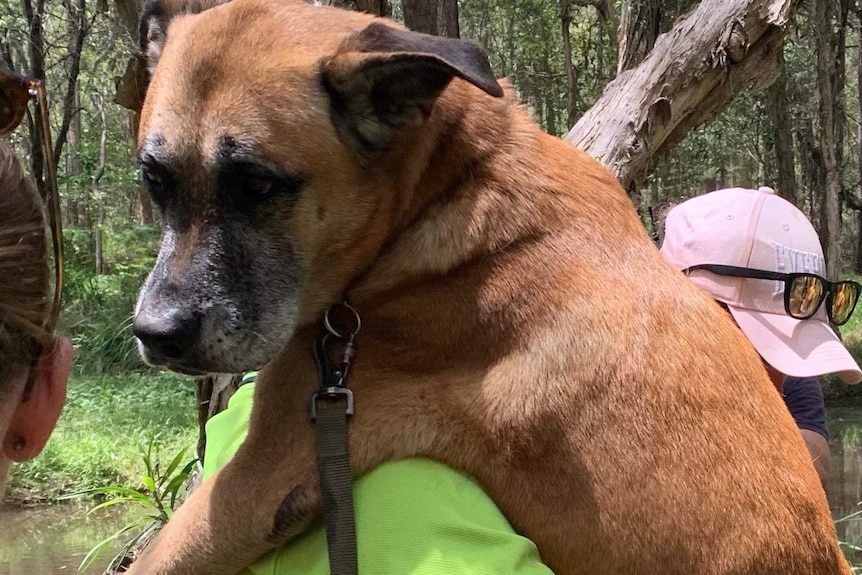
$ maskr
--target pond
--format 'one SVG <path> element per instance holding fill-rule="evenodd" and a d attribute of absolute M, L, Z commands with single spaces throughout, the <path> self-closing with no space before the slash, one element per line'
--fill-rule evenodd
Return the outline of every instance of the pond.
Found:
<path fill-rule="evenodd" d="M 86 509 L 72 504 L 32 509 L 6 510 L 0 514 L 0 575 L 71 575 L 79 573 L 78 568 L 90 548 L 111 535 L 135 518 L 126 511 L 107 509 L 88 517 Z M 92 567 L 83 572 L 87 575 L 100 575 L 119 546 L 112 552 L 106 552 Z"/>
<path fill-rule="evenodd" d="M 112 534 L 134 518 L 127 513 L 103 512 L 87 518 L 85 510 L 75 506 L 56 506 L 32 510 L 16 510 L 0 513 L 0 575 L 65 575 L 76 573 L 81 560 L 93 545 Z M 830 476 L 827 491 L 833 516 L 837 521 L 862 511 L 859 503 L 862 499 L 862 407 L 857 405 L 829 407 L 830 444 L 832 453 Z M 862 547 L 862 513 L 836 523 L 839 539 L 850 544 Z M 106 553 L 85 575 L 100 575 L 113 553 Z M 853 562 L 862 563 L 862 555 L 856 555 Z"/>
<path fill-rule="evenodd" d="M 833 517 L 837 520 L 836 529 L 840 541 L 862 548 L 862 476 L 862 409 L 857 399 L 855 405 L 829 407 L 828 412 L 828 420 L 830 435 L 830 450 L 832 455 L 827 492 Z M 862 553 L 857 552 L 853 554 L 854 564 L 862 564 Z"/>

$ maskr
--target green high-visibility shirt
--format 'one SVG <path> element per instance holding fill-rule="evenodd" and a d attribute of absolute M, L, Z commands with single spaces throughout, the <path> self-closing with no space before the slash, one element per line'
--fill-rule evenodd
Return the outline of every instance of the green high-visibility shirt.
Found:
<path fill-rule="evenodd" d="M 426 459 L 407 459 L 384 464 L 354 481 L 354 490 L 359 571 L 363 575 L 553 575 L 550 569 L 542 563 L 535 545 L 515 532 L 494 503 L 472 479 L 440 463 Z M 245 570 L 241 575 L 329 575 L 325 527 L 319 519 L 308 531 L 282 548 L 276 549 Z M 231 399 L 227 410 L 213 417 L 206 425 L 207 444 L 204 474 L 205 480 L 229 461 L 245 438 L 252 404 L 253 384 L 242 385 Z"/>

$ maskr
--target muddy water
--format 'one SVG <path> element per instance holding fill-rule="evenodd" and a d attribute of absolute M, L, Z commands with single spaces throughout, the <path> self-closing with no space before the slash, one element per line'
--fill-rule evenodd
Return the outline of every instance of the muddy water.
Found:
<path fill-rule="evenodd" d="M 830 434 L 830 449 L 832 456 L 830 466 L 830 476 L 827 488 L 827 494 L 833 516 L 836 520 L 836 529 L 840 540 L 846 543 L 845 548 L 855 565 L 862 565 L 862 552 L 849 550 L 851 545 L 862 549 L 862 470 L 862 406 L 857 399 L 855 405 L 843 407 L 831 407 L 828 412 L 828 419 Z"/>
<path fill-rule="evenodd" d="M 0 512 L 0 575 L 63 575 L 76 573 L 81 560 L 90 548 L 122 527 L 134 517 L 128 514 L 102 513 L 88 517 L 83 509 L 71 506 L 59 506 L 34 510 Z M 859 514 L 836 523 L 839 539 L 862 548 L 862 492 L 862 406 L 858 402 L 855 406 L 835 407 L 829 409 L 830 442 L 832 457 L 829 482 L 827 491 L 833 515 L 836 520 Z M 86 575 L 100 575 L 113 553 L 105 553 L 95 566 L 86 571 Z M 853 563 L 862 564 L 862 553 L 857 553 Z"/>
<path fill-rule="evenodd" d="M 127 512 L 118 512 L 106 510 L 88 517 L 85 509 L 70 504 L 44 508 L 21 510 L 7 510 L 0 513 L 0 575 L 74 575 L 86 554 L 95 544 L 112 535 L 135 517 Z M 116 545 L 115 549 L 104 552 L 92 567 L 83 572 L 87 575 L 100 575 L 120 545 Z"/>

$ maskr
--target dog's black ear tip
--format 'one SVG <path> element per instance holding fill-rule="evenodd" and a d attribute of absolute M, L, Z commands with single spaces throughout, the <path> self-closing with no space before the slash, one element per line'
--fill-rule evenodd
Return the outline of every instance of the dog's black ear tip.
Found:
<path fill-rule="evenodd" d="M 493 97 L 499 98 L 504 96 L 504 91 L 498 82 L 484 48 L 478 43 L 472 40 L 448 39 L 453 47 L 458 46 L 448 56 L 452 57 L 451 67 L 460 72 L 460 76 Z"/>
<path fill-rule="evenodd" d="M 481 81 L 475 82 L 475 85 L 489 95 L 495 98 L 501 98 L 505 95 L 505 91 L 497 79 L 493 75 L 493 73 L 489 71 L 489 75 L 482 77 Z"/>
<path fill-rule="evenodd" d="M 505 93 L 503 89 L 497 81 L 492 81 L 480 82 L 482 83 L 471 82 L 478 88 L 487 94 L 495 98 L 502 98 Z"/>

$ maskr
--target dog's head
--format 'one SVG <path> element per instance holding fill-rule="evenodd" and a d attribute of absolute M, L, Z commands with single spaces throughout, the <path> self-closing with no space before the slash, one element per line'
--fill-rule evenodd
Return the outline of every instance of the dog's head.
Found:
<path fill-rule="evenodd" d="M 146 361 L 186 372 L 236 372 L 262 366 L 282 349 L 299 325 L 315 320 L 372 261 L 385 240 L 405 198 L 395 198 L 400 168 L 421 148 L 424 129 L 439 97 L 457 77 L 462 91 L 502 95 L 483 53 L 472 43 L 417 34 L 370 16 L 288 0 L 187 0 L 154 0 L 145 7 L 141 26 L 143 47 L 152 73 L 140 124 L 139 151 L 143 179 L 163 216 L 164 233 L 157 262 L 140 293 L 133 327 Z"/>

